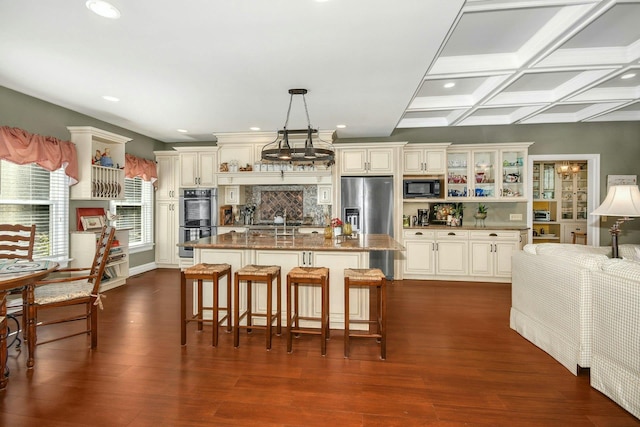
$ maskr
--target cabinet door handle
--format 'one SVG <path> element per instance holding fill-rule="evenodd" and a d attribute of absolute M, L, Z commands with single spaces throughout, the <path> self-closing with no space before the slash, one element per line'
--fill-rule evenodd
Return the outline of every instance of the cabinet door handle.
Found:
<path fill-rule="evenodd" d="M 432 242 L 432 251 L 435 251 L 435 243 Z"/>
<path fill-rule="evenodd" d="M 306 252 L 303 252 L 303 263 L 302 261 L 303 266 L 306 266 Z"/>

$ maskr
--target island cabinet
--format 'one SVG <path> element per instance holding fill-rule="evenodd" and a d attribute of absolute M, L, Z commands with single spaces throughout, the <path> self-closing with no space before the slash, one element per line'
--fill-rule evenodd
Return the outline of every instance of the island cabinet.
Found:
<path fill-rule="evenodd" d="M 412 279 L 431 279 L 443 276 L 463 276 L 468 274 L 468 232 L 464 230 L 453 229 L 449 230 L 436 230 L 412 229 L 403 231 L 404 243 L 406 251 L 403 273 L 403 278 Z"/>
<path fill-rule="evenodd" d="M 520 248 L 521 234 L 519 231 L 495 230 L 486 230 L 481 231 L 469 231 L 469 238 L 470 275 L 484 277 L 499 277 L 511 279 L 511 259 L 512 253 Z"/>
<path fill-rule="evenodd" d="M 217 155 L 218 147 L 175 147 L 179 151 L 180 165 L 180 187 L 192 188 L 197 187 L 210 188 L 216 186 L 216 174 L 218 166 Z"/>
<path fill-rule="evenodd" d="M 124 179 L 125 143 L 132 139 L 89 126 L 71 126 L 67 128 L 71 135 L 71 140 L 76 146 L 79 175 L 77 184 L 70 187 L 70 199 L 110 200 L 124 198 Z"/>
<path fill-rule="evenodd" d="M 403 175 L 442 175 L 446 173 L 446 166 L 447 148 L 451 143 L 443 144 L 407 144 L 403 149 Z"/>

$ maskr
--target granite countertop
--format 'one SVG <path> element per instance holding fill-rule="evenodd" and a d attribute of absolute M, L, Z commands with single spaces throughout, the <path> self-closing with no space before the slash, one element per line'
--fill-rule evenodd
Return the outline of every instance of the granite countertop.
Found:
<path fill-rule="evenodd" d="M 287 249 L 321 251 L 342 251 L 365 252 L 381 250 L 402 251 L 406 249 L 398 242 L 388 235 L 384 234 L 363 234 L 355 238 L 325 239 L 323 234 L 295 234 L 295 236 L 278 236 L 268 233 L 254 232 L 244 233 L 229 233 L 207 237 L 177 245 L 202 249 L 264 249 L 283 250 Z"/>

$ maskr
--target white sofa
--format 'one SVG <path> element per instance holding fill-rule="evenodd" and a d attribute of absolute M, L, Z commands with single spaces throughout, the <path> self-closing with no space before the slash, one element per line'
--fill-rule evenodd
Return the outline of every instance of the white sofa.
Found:
<path fill-rule="evenodd" d="M 635 416 L 640 418 L 640 262 L 616 259 L 611 259 L 602 264 L 601 271 L 595 271 L 592 278 L 593 296 L 593 344 L 590 376 L 591 386 L 605 394 Z"/>
<path fill-rule="evenodd" d="M 515 252 L 512 257 L 512 305 L 510 315 L 510 327 L 537 346 L 548 353 L 576 376 L 580 367 L 587 368 L 591 366 L 592 326 L 591 308 L 592 300 L 591 279 L 593 272 L 609 259 L 611 251 L 610 247 L 595 248 L 590 246 L 548 243 L 550 244 L 527 244 L 522 251 Z"/>

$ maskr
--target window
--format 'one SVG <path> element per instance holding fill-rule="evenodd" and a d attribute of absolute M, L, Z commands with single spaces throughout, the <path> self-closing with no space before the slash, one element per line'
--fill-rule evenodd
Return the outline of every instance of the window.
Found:
<path fill-rule="evenodd" d="M 0 159 L 0 221 L 4 223 L 10 223 L 27 225 L 36 224 L 36 236 L 34 248 L 34 258 L 63 259 L 68 258 L 69 238 L 69 220 L 68 213 L 69 199 L 68 178 L 62 169 L 50 172 L 34 164 L 20 165 Z"/>
<path fill-rule="evenodd" d="M 139 251 L 148 250 L 153 244 L 153 185 L 148 181 L 144 181 L 140 178 L 125 178 L 124 191 L 124 200 L 116 200 L 111 202 L 111 210 L 121 217 L 116 222 L 116 227 L 121 229 L 125 228 L 129 229 L 129 247 L 135 251 L 136 247 Z"/>

